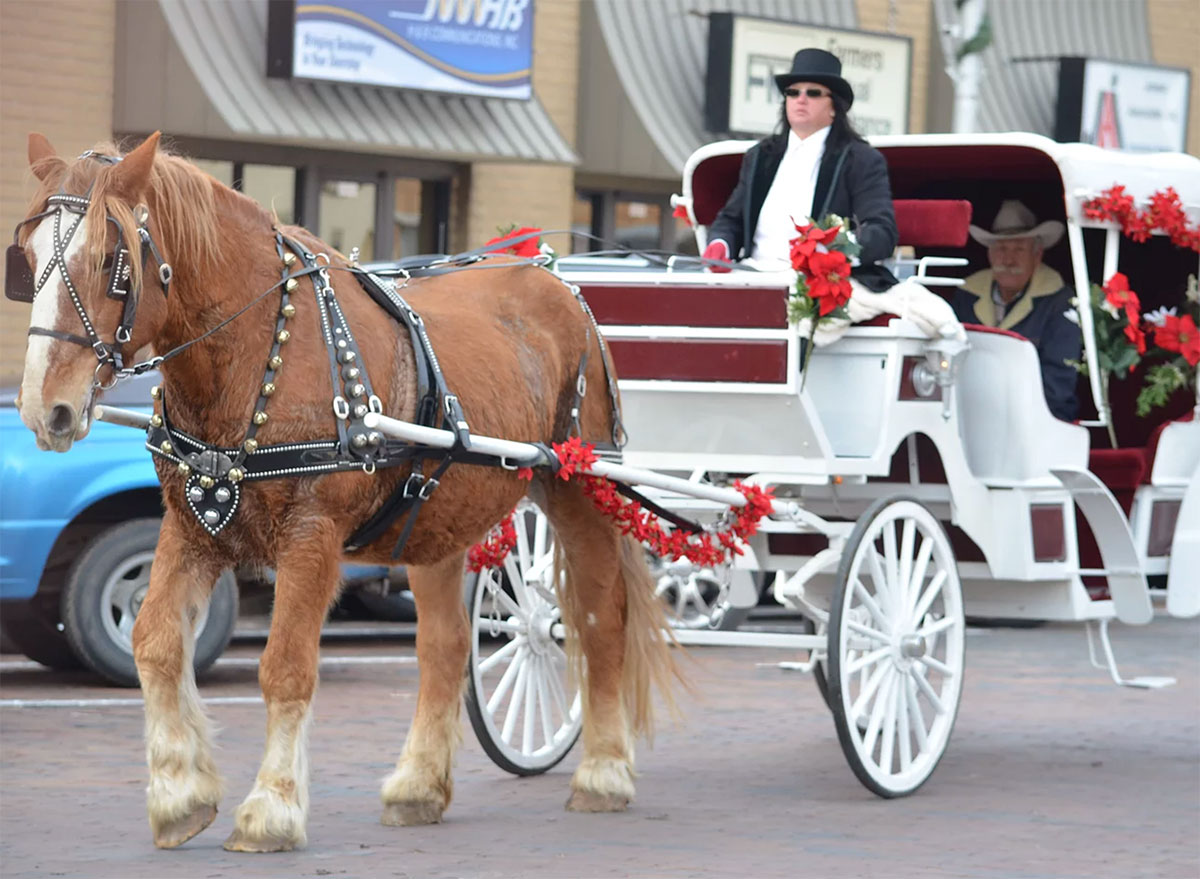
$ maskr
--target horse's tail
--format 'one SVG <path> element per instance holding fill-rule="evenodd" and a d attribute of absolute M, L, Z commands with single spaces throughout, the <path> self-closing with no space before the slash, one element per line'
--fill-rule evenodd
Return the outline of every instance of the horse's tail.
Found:
<path fill-rule="evenodd" d="M 625 647 L 623 673 L 623 695 L 631 731 L 652 741 L 654 731 L 653 690 L 657 690 L 673 718 L 679 715 L 672 688 L 676 684 L 687 685 L 671 648 L 677 645 L 667 622 L 664 604 L 655 593 L 655 585 L 647 564 L 645 549 L 633 536 L 627 535 L 620 539 L 621 573 L 626 589 L 626 608 Z"/>
<path fill-rule="evenodd" d="M 673 686 L 678 683 L 690 689 L 676 662 L 671 648 L 677 644 L 667 623 L 664 605 L 655 594 L 654 583 L 648 567 L 644 547 L 630 535 L 619 538 L 620 576 L 625 588 L 625 623 L 621 689 L 629 733 L 652 740 L 655 726 L 653 697 L 655 689 L 673 717 L 678 717 L 679 713 L 674 699 Z M 581 616 L 576 585 L 578 580 L 559 543 L 555 555 L 555 569 L 566 573 L 565 581 L 555 578 L 560 583 L 559 600 L 565 620 L 579 621 Z M 569 629 L 565 644 L 572 681 L 582 681 L 582 650 L 578 635 Z M 585 726 L 589 700 L 584 699 Z"/>

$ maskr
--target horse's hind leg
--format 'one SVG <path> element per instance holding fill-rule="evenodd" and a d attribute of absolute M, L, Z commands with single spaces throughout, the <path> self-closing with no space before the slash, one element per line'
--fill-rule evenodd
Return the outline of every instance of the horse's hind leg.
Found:
<path fill-rule="evenodd" d="M 469 630 L 461 593 L 463 555 L 458 553 L 432 566 L 407 569 L 417 609 L 417 645 L 420 679 L 416 713 L 396 768 L 384 781 L 381 792 L 383 806 L 382 823 L 389 825 L 419 825 L 439 822 L 452 797 L 452 765 L 455 750 L 461 738 L 459 719 L 465 668 L 469 651 Z"/>
<path fill-rule="evenodd" d="M 650 731 L 649 684 L 652 678 L 661 683 L 672 662 L 661 637 L 662 613 L 654 598 L 641 547 L 631 538 L 622 538 L 611 522 L 598 513 L 576 487 L 555 484 L 548 492 L 548 510 L 564 555 L 568 579 L 562 591 L 563 608 L 585 660 L 582 740 L 584 756 L 571 781 L 572 793 L 566 805 L 570 811 L 622 811 L 634 797 L 633 733 Z"/>
<path fill-rule="evenodd" d="M 288 548 L 278 556 L 274 607 L 268 641 L 260 660 L 259 679 L 267 710 L 266 748 L 253 789 L 235 812 L 235 828 L 224 844 L 227 850 L 255 852 L 286 851 L 305 844 L 309 794 L 307 729 L 311 718 L 311 703 L 317 684 L 320 631 L 339 581 L 340 537 L 329 520 L 317 520 L 301 533 L 289 535 Z"/>
<path fill-rule="evenodd" d="M 150 778 L 147 790 L 148 816 L 156 847 L 175 848 L 203 830 L 214 820 L 222 793 L 222 784 L 211 755 L 212 731 L 195 685 L 193 662 L 193 622 L 220 572 L 212 560 L 186 555 L 188 543 L 172 513 L 164 518 L 152 567 L 149 589 L 138 613 L 132 635 L 133 649 L 144 698 L 146 751 Z"/>

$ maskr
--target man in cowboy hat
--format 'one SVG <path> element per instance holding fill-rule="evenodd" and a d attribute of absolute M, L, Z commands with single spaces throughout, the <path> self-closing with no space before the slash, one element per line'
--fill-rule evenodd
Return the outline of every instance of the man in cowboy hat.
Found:
<path fill-rule="evenodd" d="M 970 275 L 952 297 L 953 308 L 962 322 L 1011 330 L 1031 340 L 1038 350 L 1046 401 L 1051 412 L 1061 420 L 1074 420 L 1078 407 L 1075 390 L 1079 373 L 1065 361 L 1081 359 L 1081 339 L 1078 326 L 1065 316 L 1071 308 L 1072 288 L 1065 283 L 1060 273 L 1042 263 L 1043 252 L 1061 240 L 1065 226 L 1059 221 L 1038 222 L 1032 211 L 1017 199 L 1004 200 L 989 231 L 974 225 L 969 226 L 970 236 L 987 248 L 990 268 Z"/>
<path fill-rule="evenodd" d="M 847 116 L 854 99 L 853 89 L 841 75 L 841 62 L 835 55 L 815 47 L 796 52 L 790 72 L 774 77 L 782 96 L 780 133 L 765 138 L 749 150 L 743 160 L 737 186 L 709 229 L 710 242 L 703 253 L 706 258 L 724 260 L 751 258 L 760 266 L 790 267 L 789 252 L 796 224 L 835 214 L 849 219 L 862 250 L 851 278 L 872 292 L 886 290 L 898 283 L 894 276 L 876 261 L 890 257 L 898 240 L 886 163 L 882 155 L 857 134 Z"/>

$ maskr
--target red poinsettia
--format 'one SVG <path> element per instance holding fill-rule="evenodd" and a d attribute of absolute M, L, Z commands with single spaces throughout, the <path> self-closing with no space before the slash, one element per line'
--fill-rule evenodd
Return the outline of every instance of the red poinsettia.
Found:
<path fill-rule="evenodd" d="M 836 225 L 824 230 L 814 223 L 803 225 L 795 224 L 793 219 L 794 226 L 798 234 L 795 238 L 791 239 L 790 258 L 793 269 L 800 272 L 809 273 L 808 264 L 810 258 L 821 249 L 827 249 L 837 237 L 841 227 Z"/>
<path fill-rule="evenodd" d="M 1124 234 L 1137 242 L 1146 241 L 1157 228 L 1163 230 L 1175 245 L 1200 252 L 1200 225 L 1189 225 L 1187 217 L 1177 192 L 1171 186 L 1153 193 L 1148 200 L 1148 210 L 1140 211 L 1136 208 L 1134 200 L 1121 185 L 1115 184 L 1098 197 L 1085 202 L 1083 206 L 1084 216 L 1090 219 L 1113 221 L 1120 225 Z"/>
<path fill-rule="evenodd" d="M 1145 354 L 1146 350 L 1146 339 L 1145 335 L 1136 322 L 1131 319 L 1124 329 L 1124 334 L 1129 341 L 1134 344 L 1139 355 Z M 1136 369 L 1136 363 L 1128 368 L 1131 373 Z"/>
<path fill-rule="evenodd" d="M 845 254 L 837 251 L 816 252 L 808 258 L 809 295 L 818 302 L 820 316 L 825 316 L 849 301 L 851 294 L 851 286 L 849 280 L 851 268 Z"/>
<path fill-rule="evenodd" d="M 541 229 L 533 227 L 522 227 L 490 240 L 483 245 L 484 250 L 503 251 L 524 258 L 537 257 L 540 253 L 540 237 Z M 504 242 L 521 237 L 527 235 L 531 236 L 511 246 L 503 246 Z"/>
<path fill-rule="evenodd" d="M 1168 315 L 1164 320 L 1163 324 L 1154 330 L 1154 342 L 1165 351 L 1180 353 L 1192 367 L 1200 363 L 1200 331 L 1191 315 L 1178 316 Z"/>
<path fill-rule="evenodd" d="M 1107 301 L 1115 308 L 1124 311 L 1130 324 L 1135 325 L 1140 322 L 1140 301 L 1137 295 L 1129 286 L 1128 278 L 1122 273 L 1116 272 L 1104 286 L 1103 290 Z"/>

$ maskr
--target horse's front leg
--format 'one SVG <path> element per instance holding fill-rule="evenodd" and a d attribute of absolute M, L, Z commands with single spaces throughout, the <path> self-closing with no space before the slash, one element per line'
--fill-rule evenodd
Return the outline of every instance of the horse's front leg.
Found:
<path fill-rule="evenodd" d="M 235 812 L 235 828 L 223 845 L 227 850 L 255 852 L 286 851 L 305 844 L 309 794 L 307 731 L 311 716 L 311 703 L 317 685 L 320 630 L 339 583 L 340 535 L 330 520 L 321 519 L 288 537 L 287 548 L 278 553 L 274 605 L 268 641 L 260 660 L 259 679 L 267 711 L 266 749 L 252 790 Z"/>
<path fill-rule="evenodd" d="M 174 848 L 204 830 L 215 818 L 223 787 L 212 758 L 211 748 L 212 730 L 196 688 L 193 663 L 194 623 L 220 572 L 217 562 L 193 551 L 177 517 L 168 511 L 163 521 L 152 567 L 148 592 L 136 618 L 132 636 L 134 656 L 144 697 L 146 750 L 149 773 L 147 792 L 148 818 L 157 847 Z"/>
<path fill-rule="evenodd" d="M 408 574 L 417 609 L 417 648 L 420 676 L 416 713 L 396 769 L 384 780 L 381 793 L 383 804 L 382 823 L 389 825 L 419 825 L 439 822 L 452 797 L 452 768 L 454 752 L 461 739 L 460 712 L 464 675 L 469 649 L 469 629 L 461 592 L 463 553 L 458 553 L 430 567 L 409 567 Z"/>

